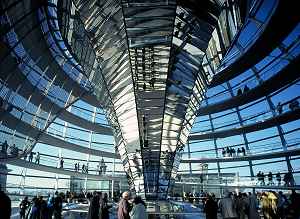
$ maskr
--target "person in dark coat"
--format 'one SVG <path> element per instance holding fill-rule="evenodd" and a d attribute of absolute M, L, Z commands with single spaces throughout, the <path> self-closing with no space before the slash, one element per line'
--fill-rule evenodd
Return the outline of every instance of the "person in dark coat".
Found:
<path fill-rule="evenodd" d="M 11 201 L 9 197 L 2 191 L 0 189 L 0 206 L 1 218 L 6 219 L 10 219 L 11 213 Z"/>
<path fill-rule="evenodd" d="M 30 205 L 30 201 L 29 203 L 27 195 L 21 202 L 19 206 L 20 210 L 19 215 L 20 213 L 20 218 L 23 219 L 27 218 L 25 217 L 26 211 Z"/>
<path fill-rule="evenodd" d="M 32 204 L 31 209 L 29 214 L 29 218 L 32 219 L 39 219 L 40 217 L 40 213 L 39 215 L 40 211 L 39 202 L 37 198 L 38 197 L 34 197 L 32 200 Z"/>
<path fill-rule="evenodd" d="M 104 193 L 103 197 L 104 198 L 100 197 L 99 206 L 99 219 L 109 219 L 109 209 L 113 206 L 108 205 L 108 197 L 107 193 Z"/>
<path fill-rule="evenodd" d="M 122 194 L 122 198 L 119 203 L 118 206 L 118 219 L 130 219 L 129 213 L 130 209 L 130 206 L 128 201 L 129 199 L 129 191 L 128 193 L 127 191 Z"/>
<path fill-rule="evenodd" d="M 98 192 L 94 192 L 90 202 L 88 214 L 88 219 L 98 219 L 99 217 L 99 199 L 100 199 L 99 195 L 100 195 L 101 197 L 101 192 L 100 194 L 96 193 Z"/>
<path fill-rule="evenodd" d="M 205 202 L 204 211 L 206 214 L 206 219 L 217 219 L 218 206 L 216 201 L 214 199 L 214 195 L 209 195 L 207 201 Z"/>
<path fill-rule="evenodd" d="M 40 218 L 43 219 L 48 219 L 49 213 L 48 214 L 47 202 L 42 198 L 44 197 L 40 196 L 38 202 L 39 200 L 40 212 Z"/>
<path fill-rule="evenodd" d="M 57 219 L 61 219 L 62 217 L 62 200 L 63 202 L 62 198 L 56 190 L 55 194 L 53 206 L 53 210 L 54 218 Z"/>

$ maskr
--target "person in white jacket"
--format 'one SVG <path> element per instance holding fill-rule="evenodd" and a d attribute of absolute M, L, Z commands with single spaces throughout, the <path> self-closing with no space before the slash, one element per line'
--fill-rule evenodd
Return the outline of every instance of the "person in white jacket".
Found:
<path fill-rule="evenodd" d="M 130 218 L 133 219 L 148 219 L 148 216 L 146 210 L 146 205 L 144 201 L 142 200 L 140 196 L 136 196 L 133 201 L 134 205 L 131 211 L 130 212 Z"/>

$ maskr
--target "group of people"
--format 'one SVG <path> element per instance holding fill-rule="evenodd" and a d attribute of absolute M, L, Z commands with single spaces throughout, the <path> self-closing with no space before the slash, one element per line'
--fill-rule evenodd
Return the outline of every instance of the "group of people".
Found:
<path fill-rule="evenodd" d="M 146 210 L 146 205 L 145 203 L 140 196 L 136 196 L 133 200 L 130 200 L 130 193 L 128 192 L 124 192 L 118 204 L 117 214 L 117 218 L 120 219 L 147 219 L 148 217 Z M 102 194 L 101 192 L 94 192 L 90 200 L 88 215 L 88 219 L 109 219 L 109 210 L 112 206 L 108 204 L 108 198 L 107 193 Z"/>
<path fill-rule="evenodd" d="M 222 151 L 222 156 L 225 157 L 231 157 L 242 156 L 246 156 L 246 151 L 244 147 L 238 148 L 236 151 L 235 148 L 231 147 L 225 147 L 227 148 L 223 148 Z"/>
<path fill-rule="evenodd" d="M 103 175 L 106 174 L 106 169 L 107 167 L 105 163 L 103 157 L 102 159 L 97 166 L 97 171 L 99 175 Z M 81 167 L 82 174 L 83 173 L 89 174 L 88 173 L 89 169 L 88 164 L 87 162 L 87 164 L 83 164 Z M 75 172 L 79 172 L 80 168 L 80 163 L 78 162 L 74 164 L 74 166 Z"/>
<path fill-rule="evenodd" d="M 20 202 L 19 207 L 19 214 L 21 219 L 62 219 L 62 215 L 63 203 L 74 203 L 74 201 L 84 203 L 88 200 L 92 200 L 93 194 L 91 193 L 84 193 L 82 190 L 80 193 L 72 192 L 67 191 L 66 193 L 56 191 L 54 195 L 48 195 L 47 199 L 45 199 L 41 196 L 35 196 L 30 201 L 27 196 Z M 10 219 L 11 213 L 11 200 L 4 191 L 0 191 L 0 219 Z M 104 194 L 104 200 L 107 200 L 107 194 Z"/>
<path fill-rule="evenodd" d="M 112 206 L 108 204 L 108 197 L 107 193 L 102 194 L 101 192 L 97 192 L 95 191 L 89 201 L 90 205 L 89 203 L 88 219 L 109 219 L 109 210 Z"/>
<path fill-rule="evenodd" d="M 99 164 L 97 166 L 97 170 L 99 175 L 106 174 L 106 171 L 107 167 L 105 163 L 103 157 L 100 162 L 99 160 Z"/>
<path fill-rule="evenodd" d="M 250 90 L 248 86 L 246 85 L 245 84 L 244 89 L 243 91 L 242 88 L 239 88 L 237 91 L 237 96 L 239 96 L 243 94 L 244 93 L 248 92 Z"/>
<path fill-rule="evenodd" d="M 88 164 L 84 165 L 86 164 L 82 164 L 81 168 L 81 172 L 84 173 L 88 174 L 89 169 Z M 80 163 L 78 162 L 77 164 L 76 162 L 74 166 L 75 172 L 79 172 L 80 168 Z"/>
<path fill-rule="evenodd" d="M 29 162 L 34 162 L 36 164 L 40 164 L 40 160 L 41 156 L 39 152 L 30 152 L 29 157 L 28 155 L 28 160 Z M 63 168 L 64 164 L 64 158 L 62 157 L 60 157 L 58 161 L 58 168 Z M 27 160 L 27 155 L 25 155 L 24 158 L 24 160 Z M 35 160 L 33 161 L 34 156 L 35 154 Z"/>
<path fill-rule="evenodd" d="M 295 100 L 291 101 L 288 106 L 291 111 L 295 111 L 295 110 L 299 109 L 299 102 L 296 98 Z M 282 114 L 283 110 L 283 104 L 280 102 L 278 102 L 276 108 L 277 111 L 279 115 Z"/>
<path fill-rule="evenodd" d="M 28 161 L 30 162 L 34 162 L 36 164 L 40 164 L 40 160 L 41 156 L 39 152 L 31 152 L 28 157 Z M 97 166 L 97 171 L 99 175 L 106 174 L 106 171 L 107 167 L 105 163 L 103 157 L 102 159 Z M 59 157 L 57 165 L 58 168 L 64 168 L 64 159 L 63 157 Z M 88 164 L 82 164 L 81 169 L 82 173 L 84 173 L 88 174 L 89 169 Z M 77 172 L 81 171 L 80 170 L 80 163 L 78 162 L 77 161 L 74 165 L 74 170 Z M 3 147 L 4 149 L 7 147 L 5 143 Z M 24 160 L 27 160 L 27 156 L 24 156 Z"/>
<path fill-rule="evenodd" d="M 291 172 L 286 172 L 288 173 L 285 173 L 283 178 L 284 186 L 294 186 L 295 183 L 294 180 L 293 176 Z M 265 174 L 261 171 L 260 170 L 257 174 L 257 184 L 262 185 L 266 185 L 265 180 Z M 273 180 L 274 173 L 270 172 L 267 174 L 268 181 L 267 185 L 273 185 L 275 184 Z M 275 176 L 277 183 L 278 186 L 282 185 L 281 184 L 282 179 L 281 174 L 279 171 Z"/>
<path fill-rule="evenodd" d="M 57 192 L 56 191 L 55 196 L 51 196 L 49 195 L 47 200 L 43 199 L 43 197 L 41 196 L 32 198 L 31 203 L 28 199 L 28 197 L 25 197 L 21 202 L 19 206 L 20 210 L 20 218 L 23 219 L 52 219 L 53 216 L 54 218 L 55 219 L 61 219 L 62 217 L 62 206 L 63 200 L 59 193 Z"/>
<path fill-rule="evenodd" d="M 7 156 L 9 153 L 9 148 L 10 150 L 10 154 L 16 156 L 18 156 L 19 152 L 19 151 L 18 147 L 14 144 L 11 146 L 10 147 L 8 143 L 6 139 L 3 143 L 2 141 L 1 148 L 1 153 L 3 157 L 3 155 Z"/>
<path fill-rule="evenodd" d="M 238 193 L 226 192 L 225 196 L 218 201 L 213 194 L 208 195 L 204 202 L 204 210 L 207 219 L 218 219 L 218 211 L 220 211 L 222 218 L 227 219 L 231 218 L 238 219 L 260 219 L 262 215 L 264 219 L 298 219 L 300 216 L 300 210 L 299 206 L 300 200 L 300 195 L 293 190 L 291 194 L 287 196 L 282 193 L 281 191 L 277 193 L 273 191 L 269 191 L 255 194 L 250 192 L 248 193 Z"/>
<path fill-rule="evenodd" d="M 146 204 L 142 199 L 140 196 L 136 196 L 130 203 L 130 193 L 126 191 L 122 195 L 122 197 L 118 204 L 118 208 L 117 215 L 118 219 L 147 219 L 148 217 L 148 215 L 146 211 Z"/>
<path fill-rule="evenodd" d="M 267 219 L 298 219 L 300 216 L 300 210 L 299 206 L 300 200 L 300 194 L 296 193 L 293 189 L 292 193 L 288 196 L 282 193 L 281 191 L 277 193 L 278 192 L 270 191 L 264 192 L 259 194 L 259 197 L 262 215 Z"/>
<path fill-rule="evenodd" d="M 40 164 L 40 154 L 38 151 L 35 156 L 35 160 L 34 163 L 39 164 Z M 33 160 L 35 152 L 30 152 L 29 157 L 28 155 L 28 160 L 29 162 L 33 162 Z M 27 155 L 25 155 L 24 158 L 24 160 L 27 160 Z"/>
<path fill-rule="evenodd" d="M 258 206 L 258 202 L 256 194 L 248 193 L 250 194 L 242 193 L 237 194 L 235 193 L 226 192 L 225 197 L 217 201 L 213 193 L 209 195 L 204 202 L 204 210 L 207 219 L 217 219 L 218 210 L 220 211 L 222 218 L 226 219 L 227 218 L 244 219 L 248 218 L 255 219 L 259 219 Z"/>

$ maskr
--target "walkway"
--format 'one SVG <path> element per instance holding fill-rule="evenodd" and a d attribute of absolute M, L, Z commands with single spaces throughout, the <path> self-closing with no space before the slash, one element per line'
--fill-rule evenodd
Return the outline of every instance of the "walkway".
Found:
<path fill-rule="evenodd" d="M 235 96 L 229 99 L 222 101 L 206 106 L 202 107 L 197 111 L 197 115 L 199 116 L 216 113 L 222 111 L 243 105 L 260 98 L 266 96 L 284 86 L 289 84 L 295 80 L 300 77 L 300 73 L 298 70 L 300 63 L 300 56 L 299 56 L 289 63 L 290 64 L 285 67 L 280 71 L 270 78 L 261 84 L 238 96 Z"/>
<path fill-rule="evenodd" d="M 100 181 L 111 180 L 120 180 L 125 177 L 123 176 L 118 176 L 104 175 L 84 174 L 84 173 L 67 170 L 61 168 L 57 168 L 39 164 L 37 164 L 20 159 L 12 159 L 7 162 L 8 164 L 18 166 L 25 168 L 37 170 L 45 172 L 49 172 L 57 174 L 66 175 L 84 178 L 91 179 L 95 179 Z"/>
<path fill-rule="evenodd" d="M 230 136 L 237 135 L 245 133 L 248 133 L 265 129 L 278 125 L 281 125 L 295 120 L 300 119 L 300 108 L 298 109 L 293 111 L 289 111 L 278 116 L 272 117 L 272 118 L 260 121 L 253 124 L 245 125 L 240 127 L 224 130 L 218 131 L 199 134 L 198 133 L 192 134 L 190 134 L 189 139 L 190 140 L 202 140 L 207 139 L 224 138 Z"/>
<path fill-rule="evenodd" d="M 206 187 L 217 188 L 244 188 L 255 189 L 274 190 L 290 190 L 294 189 L 296 190 L 300 190 L 300 185 L 292 186 L 284 186 L 268 185 L 262 186 L 264 185 L 234 185 L 226 184 L 228 185 L 222 184 L 206 184 L 194 182 L 175 182 L 175 184 L 180 185 L 198 185 Z"/>
<path fill-rule="evenodd" d="M 119 158 L 119 156 L 114 153 L 88 148 L 89 147 L 84 147 L 61 139 L 53 136 L 44 132 L 43 131 L 38 138 L 38 142 L 46 144 L 53 146 L 67 149 L 79 152 L 81 153 L 110 158 Z M 10 114 L 6 114 L 4 120 L 3 118 L 2 124 L 7 127 L 20 133 L 30 137 L 34 139 L 36 139 L 39 134 L 41 130 L 26 123 L 22 121 L 21 121 Z"/>
<path fill-rule="evenodd" d="M 55 78 L 55 85 L 61 87 L 67 91 L 78 97 L 82 97 L 83 100 L 96 107 L 100 107 L 99 102 L 94 94 L 89 93 L 76 81 L 69 76 L 55 60 L 53 56 L 49 50 L 49 45 L 45 40 L 37 18 L 37 13 L 29 13 L 25 16 L 26 11 L 29 7 L 32 10 L 36 10 L 36 8 L 40 6 L 33 4 L 24 6 L 25 10 L 19 10 L 18 11 L 19 7 L 14 7 L 8 12 L 9 16 L 14 17 L 17 21 L 17 18 L 23 17 L 21 23 L 26 23 L 26 28 L 15 28 L 15 31 L 21 41 L 21 42 L 29 56 L 34 60 L 38 60 L 37 66 L 44 70 L 46 75 L 51 79 Z M 13 69 L 18 66 L 10 66 L 16 62 L 10 60 L 11 58 L 9 54 L 5 59 L 10 59 L 4 62 L 11 65 L 6 67 L 6 69 Z M 33 41 L 36 43 L 32 46 Z M 31 29 L 30 33 L 27 29 Z"/>
<path fill-rule="evenodd" d="M 284 157 L 289 156 L 296 156 L 300 155 L 300 148 L 296 149 L 294 149 L 283 151 L 279 151 L 267 153 L 257 154 L 241 156 L 231 157 L 211 158 L 197 158 L 183 159 L 182 158 L 181 163 L 207 163 L 226 162 L 246 161 L 253 160 L 260 160 L 267 159 Z"/>
<path fill-rule="evenodd" d="M 295 27 L 299 23 L 300 19 L 299 13 L 296 1 L 278 1 L 278 5 L 276 10 L 263 31 L 263 32 L 257 39 L 257 40 L 250 45 L 249 48 L 244 48 L 245 52 L 244 52 L 230 65 L 220 70 L 213 78 L 213 79 L 208 87 L 213 87 L 223 83 L 231 79 L 244 72 L 256 64 L 274 50 L 288 35 Z M 289 16 L 285 16 L 288 11 Z M 231 46 L 234 47 L 235 43 Z"/>
<path fill-rule="evenodd" d="M 31 102 L 37 106 L 41 106 L 41 109 L 47 112 L 51 109 L 52 112 L 58 112 L 58 118 L 77 126 L 100 134 L 107 135 L 112 135 L 112 131 L 110 127 L 104 126 L 100 124 L 94 123 L 81 117 L 74 114 L 62 108 L 51 100 L 50 98 L 44 96 L 40 90 L 35 88 L 22 74 L 19 70 L 14 70 L 17 71 L 12 80 L 8 85 L 11 89 L 16 90 L 21 83 L 22 85 L 18 93 L 26 99 L 30 99 Z"/>

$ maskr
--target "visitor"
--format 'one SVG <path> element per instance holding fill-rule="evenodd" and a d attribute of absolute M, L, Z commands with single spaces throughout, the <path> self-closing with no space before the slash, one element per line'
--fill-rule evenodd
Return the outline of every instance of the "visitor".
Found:
<path fill-rule="evenodd" d="M 239 193 L 239 194 L 236 201 L 236 206 L 238 217 L 240 219 L 246 219 L 247 216 L 249 212 L 248 213 L 249 209 L 249 208 L 247 196 L 245 193 Z"/>
<path fill-rule="evenodd" d="M 281 184 L 281 175 L 279 171 L 276 175 L 276 179 L 278 184 L 276 185 L 280 186 Z"/>
<path fill-rule="evenodd" d="M 156 81 L 156 79 L 155 78 L 151 78 L 149 82 L 150 85 L 153 89 Z"/>
<path fill-rule="evenodd" d="M 246 156 L 246 151 L 244 147 L 241 148 L 241 149 L 243 156 Z"/>
<path fill-rule="evenodd" d="M 231 151 L 231 156 L 235 157 L 236 155 L 236 153 L 235 148 L 232 148 Z"/>
<path fill-rule="evenodd" d="M 225 157 L 226 156 L 226 152 L 224 148 L 222 148 L 222 156 Z"/>
<path fill-rule="evenodd" d="M 227 156 L 230 156 L 230 148 L 228 147 L 226 147 L 226 152 Z"/>
<path fill-rule="evenodd" d="M 33 160 L 34 152 L 30 152 L 29 158 L 29 162 L 32 162 Z"/>
<path fill-rule="evenodd" d="M 248 92 L 250 90 L 248 86 L 246 84 L 244 87 L 244 93 Z"/>
<path fill-rule="evenodd" d="M 76 173 L 78 168 L 77 167 L 78 163 L 75 163 L 75 167 L 74 168 Z"/>
<path fill-rule="evenodd" d="M 282 106 L 281 102 L 278 102 L 277 107 L 276 105 L 276 109 L 279 115 L 282 114 L 283 110 L 283 106 Z"/>
<path fill-rule="evenodd" d="M 263 185 L 264 187 L 265 183 L 265 176 L 263 172 L 261 172 L 261 185 Z"/>
<path fill-rule="evenodd" d="M 232 157 L 233 153 L 232 148 L 229 148 L 229 157 Z"/>
<path fill-rule="evenodd" d="M 300 209 L 299 205 L 300 201 L 300 194 L 295 192 L 295 190 L 293 189 L 291 194 L 289 198 L 289 200 L 290 204 L 288 208 L 289 212 L 288 211 L 289 216 L 288 218 L 299 219 L 300 215 Z"/>
<path fill-rule="evenodd" d="M 130 219 L 129 213 L 130 211 L 130 206 L 128 201 L 129 199 L 129 191 L 128 193 L 127 191 L 122 194 L 122 197 L 118 205 L 118 219 Z"/>
<path fill-rule="evenodd" d="M 274 185 L 273 180 L 273 176 L 272 172 L 269 172 L 268 175 L 268 185 Z"/>
<path fill-rule="evenodd" d="M 38 219 L 40 218 L 39 203 L 37 197 L 35 197 L 32 199 L 31 210 L 30 208 L 29 218 L 32 219 Z"/>
<path fill-rule="evenodd" d="M 205 202 L 204 207 L 204 211 L 206 215 L 206 219 L 217 219 L 218 206 L 217 203 L 214 198 L 214 194 L 210 194 L 212 195 L 208 195 L 208 197 L 206 201 Z"/>
<path fill-rule="evenodd" d="M 19 206 L 20 210 L 19 212 L 20 216 L 21 219 L 25 219 L 26 217 L 26 211 L 30 205 L 30 201 L 29 203 L 27 195 L 21 202 Z"/>
<path fill-rule="evenodd" d="M 64 160 L 62 156 L 60 159 L 60 168 L 63 168 L 64 162 Z"/>
<path fill-rule="evenodd" d="M 10 219 L 11 213 L 11 201 L 9 197 L 2 191 L 0 189 L 0 205 L 1 219 Z"/>
<path fill-rule="evenodd" d="M 237 156 L 241 156 L 242 152 L 242 151 L 239 147 L 237 150 Z"/>
<path fill-rule="evenodd" d="M 80 167 L 80 163 L 78 161 L 77 166 L 77 171 L 79 171 Z"/>
<path fill-rule="evenodd" d="M 130 212 L 130 218 L 133 219 L 147 219 L 148 217 L 146 210 L 146 206 L 144 201 L 142 200 L 140 196 L 136 196 L 134 199 L 133 204 L 134 204 L 132 210 Z"/>
<path fill-rule="evenodd" d="M 100 166 L 101 174 L 105 174 L 106 168 L 106 166 L 103 158 L 102 158 L 99 164 Z M 105 169 L 105 170 L 104 171 L 104 169 Z"/>
<path fill-rule="evenodd" d="M 83 163 L 82 168 L 82 173 L 85 173 L 85 165 Z"/>
<path fill-rule="evenodd" d="M 27 159 L 27 154 L 24 152 L 23 151 L 24 155 L 23 159 L 26 161 Z"/>
<path fill-rule="evenodd" d="M 108 194 L 106 193 L 105 192 L 102 199 L 101 195 L 100 194 L 99 209 L 99 219 L 109 219 L 109 209 L 113 206 L 108 205 Z"/>
<path fill-rule="evenodd" d="M 38 151 L 35 158 L 35 164 L 40 164 L 40 154 Z"/>
<path fill-rule="evenodd" d="M 256 176 L 257 176 L 257 184 L 261 184 L 261 171 L 259 171 Z"/>
<path fill-rule="evenodd" d="M 87 162 L 87 165 L 85 167 L 85 173 L 88 174 L 89 169 L 88 164 Z"/>
<path fill-rule="evenodd" d="M 62 214 L 62 198 L 59 194 L 57 190 L 55 193 L 55 194 L 53 206 L 53 209 L 54 219 L 61 219 L 62 217 L 61 212 Z"/>
<path fill-rule="evenodd" d="M 7 142 L 7 140 L 5 140 L 2 144 L 1 152 L 5 154 L 7 154 L 8 146 L 9 146 Z"/>
<path fill-rule="evenodd" d="M 237 96 L 239 96 L 243 94 L 242 91 L 242 89 L 240 87 L 237 92 Z"/>
<path fill-rule="evenodd" d="M 261 206 L 264 217 L 264 218 L 269 219 L 274 219 L 278 218 L 277 205 L 277 196 L 275 192 L 271 191 L 267 192 L 264 192 L 262 196 L 262 202 Z"/>
<path fill-rule="evenodd" d="M 18 156 L 19 152 L 19 150 L 15 144 L 13 144 L 11 148 L 11 154 L 15 156 Z"/>
<path fill-rule="evenodd" d="M 89 205 L 88 216 L 87 218 L 90 219 L 99 219 L 99 203 L 100 197 L 98 193 L 94 191 Z"/>
<path fill-rule="evenodd" d="M 102 167 L 101 169 L 99 163 L 97 166 L 98 175 L 101 175 L 102 173 Z"/>
<path fill-rule="evenodd" d="M 106 172 L 107 166 L 104 164 L 102 167 L 102 172 L 105 176 Z"/>
<path fill-rule="evenodd" d="M 49 194 L 48 197 L 47 202 L 48 216 L 49 219 L 52 219 L 53 214 L 54 210 L 54 197 Z"/>
<path fill-rule="evenodd" d="M 265 185 L 265 178 L 264 180 L 265 177 L 263 172 L 259 171 L 257 175 L 258 183 L 260 185 Z"/>
<path fill-rule="evenodd" d="M 41 195 L 38 200 L 39 204 L 39 210 L 40 210 L 39 214 L 41 219 L 48 219 L 48 212 L 47 203 L 43 198 Z"/>
<path fill-rule="evenodd" d="M 283 191 L 279 191 L 277 197 L 278 197 L 277 204 L 277 209 L 279 218 L 283 219 L 284 217 L 285 219 L 286 212 L 286 208 L 288 203 L 287 200 L 286 196 L 281 192 Z"/>
<path fill-rule="evenodd" d="M 232 193 L 226 192 L 225 197 L 221 199 L 220 198 L 219 204 L 219 208 L 223 219 L 236 218 L 237 218 L 236 208 L 236 204 L 234 200 L 232 199 L 231 194 Z"/>
<path fill-rule="evenodd" d="M 249 204 L 248 217 L 250 219 L 259 219 L 260 217 L 258 212 L 259 206 L 256 194 L 254 192 L 253 194 L 249 193 L 248 200 Z"/>

